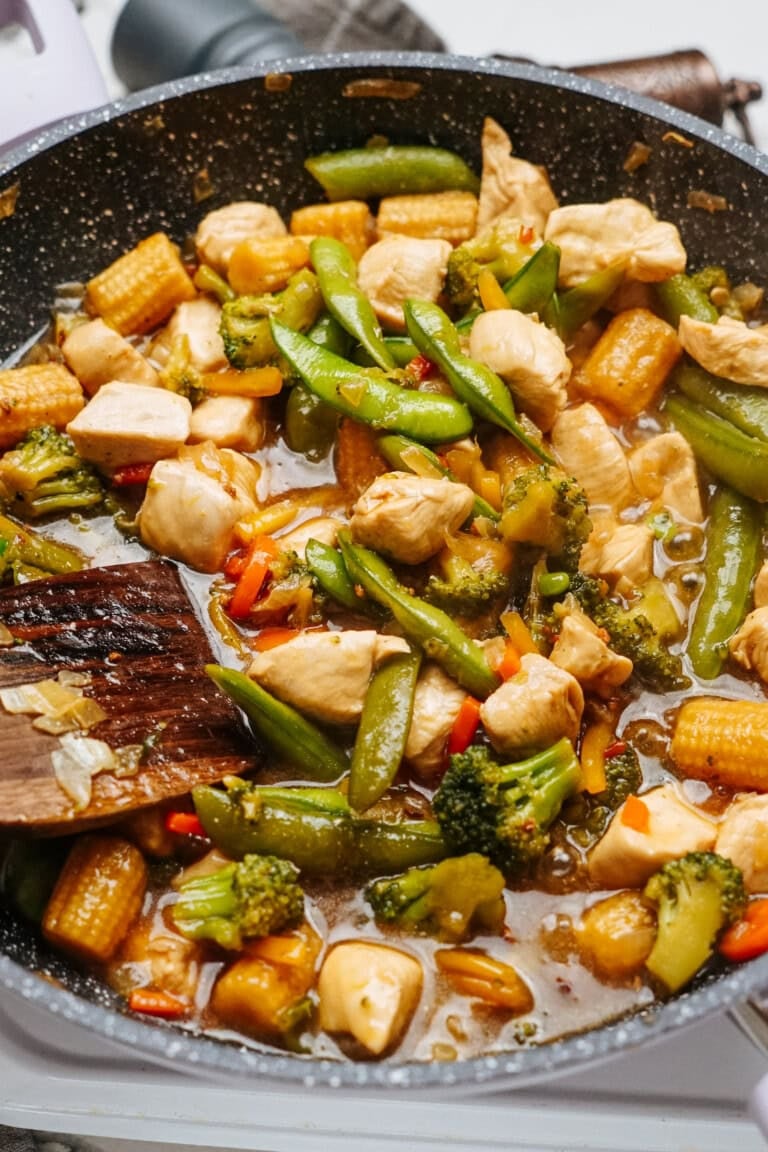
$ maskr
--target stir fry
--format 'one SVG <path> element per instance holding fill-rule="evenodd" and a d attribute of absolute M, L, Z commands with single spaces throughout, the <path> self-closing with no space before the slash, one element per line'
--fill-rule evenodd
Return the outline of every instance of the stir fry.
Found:
<path fill-rule="evenodd" d="M 210 210 L 182 250 L 161 232 L 144 239 L 55 307 L 53 326 L 26 360 L 0 372 L 0 578 L 16 585 L 89 565 L 72 525 L 131 555 L 168 557 L 189 574 L 218 655 L 206 673 L 247 719 L 253 743 L 252 769 L 97 829 L 45 841 L 9 840 L 2 875 L 5 897 L 58 950 L 102 975 L 132 1011 L 226 1038 L 337 1058 L 457 1059 L 553 1039 L 669 997 L 705 974 L 768 951 L 768 577 L 762 504 L 768 500 L 768 325 L 762 324 L 763 291 L 687 254 L 676 227 L 633 198 L 560 205 L 543 170 L 516 155 L 502 125 L 485 121 L 480 178 L 457 156 L 436 148 L 382 145 L 306 159 L 323 192 L 284 220 L 271 205 L 243 200 Z M 122 769 L 102 739 L 87 679 L 0 691 L 4 710 L 35 713 L 59 740 L 57 775 L 76 825 L 102 775 Z M 128 769 L 141 776 L 141 748 Z"/>

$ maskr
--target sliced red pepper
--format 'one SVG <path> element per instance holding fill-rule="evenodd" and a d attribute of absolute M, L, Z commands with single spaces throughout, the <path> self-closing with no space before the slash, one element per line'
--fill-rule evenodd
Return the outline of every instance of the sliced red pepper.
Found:
<path fill-rule="evenodd" d="M 230 556 L 227 560 L 224 567 L 224 575 L 229 579 L 235 581 L 240 577 L 246 564 L 248 557 L 248 549 L 241 549 Z"/>
<path fill-rule="evenodd" d="M 435 375 L 437 369 L 435 363 L 422 355 L 417 355 L 406 365 L 406 373 L 413 377 L 420 383 L 430 378 Z"/>
<path fill-rule="evenodd" d="M 174 834 L 207 838 L 206 831 L 196 814 L 179 811 L 168 812 L 165 821 L 166 830 Z"/>
<path fill-rule="evenodd" d="M 143 988 L 136 988 L 131 991 L 128 1001 L 130 1011 L 165 1019 L 178 1019 L 187 1014 L 187 1006 L 181 1001 L 167 993 Z"/>
<path fill-rule="evenodd" d="M 750 902 L 743 918 L 726 930 L 717 947 L 721 955 L 731 962 L 742 962 L 756 957 L 768 951 L 768 899 L 764 898 Z"/>
<path fill-rule="evenodd" d="M 154 466 L 154 462 L 133 464 L 125 465 L 116 469 L 112 477 L 112 484 L 117 487 L 122 487 L 134 485 L 147 485 L 151 472 Z"/>
<path fill-rule="evenodd" d="M 472 742 L 479 726 L 480 718 L 480 702 L 472 696 L 465 696 L 451 731 L 448 742 L 448 755 L 458 754 L 464 752 Z"/>
<path fill-rule="evenodd" d="M 277 547 L 270 537 L 260 536 L 255 538 L 249 547 L 246 559 L 227 610 L 232 619 L 243 619 L 247 617 L 263 586 L 269 572 L 269 561 L 277 555 Z"/>
<path fill-rule="evenodd" d="M 621 755 L 627 751 L 628 746 L 626 742 L 622 740 L 616 740 L 609 745 L 605 750 L 604 754 L 604 758 L 607 759 Z"/>

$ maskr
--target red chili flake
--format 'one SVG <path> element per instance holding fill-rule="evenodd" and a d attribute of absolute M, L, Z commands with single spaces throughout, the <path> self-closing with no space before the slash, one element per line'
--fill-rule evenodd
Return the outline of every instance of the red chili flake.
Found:
<path fill-rule="evenodd" d="M 535 233 L 533 228 L 528 225 L 521 225 L 518 238 L 520 243 L 525 245 L 529 244 L 533 241 Z"/>
<path fill-rule="evenodd" d="M 626 741 L 621 740 L 617 740 L 606 748 L 604 755 L 605 760 L 621 755 L 626 751 L 628 746 Z"/>
<path fill-rule="evenodd" d="M 420 383 L 432 377 L 436 372 L 436 365 L 429 359 L 421 355 L 417 355 L 406 365 L 406 372 L 415 378 Z"/>

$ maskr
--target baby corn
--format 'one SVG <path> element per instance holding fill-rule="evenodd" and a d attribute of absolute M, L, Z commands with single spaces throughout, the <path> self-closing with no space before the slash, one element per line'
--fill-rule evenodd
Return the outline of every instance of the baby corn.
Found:
<path fill-rule="evenodd" d="M 768 702 L 711 698 L 697 698 L 685 702 L 680 709 L 670 749 L 672 759 L 679 772 L 688 777 L 710 780 L 731 788 L 768 790 Z"/>
<path fill-rule="evenodd" d="M 63 365 L 51 363 L 29 365 L 0 371 L 0 450 L 13 446 L 31 430 L 44 424 L 50 424 L 61 429 L 83 408 L 85 400 L 80 383 Z"/>

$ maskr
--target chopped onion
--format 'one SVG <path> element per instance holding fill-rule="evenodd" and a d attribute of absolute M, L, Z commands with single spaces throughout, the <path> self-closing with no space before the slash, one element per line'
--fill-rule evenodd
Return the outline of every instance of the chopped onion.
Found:
<path fill-rule="evenodd" d="M 70 732 L 64 734 L 60 740 L 61 747 L 52 752 L 51 757 L 55 777 L 58 784 L 74 803 L 76 812 L 88 807 L 92 794 L 92 778 L 102 772 L 113 770 L 116 765 L 115 755 L 109 745 L 103 741 Z"/>
<path fill-rule="evenodd" d="M 409 470 L 420 477 L 440 479 L 444 478 L 444 473 L 428 459 L 416 445 L 405 448 L 401 453 L 402 460 Z"/>

